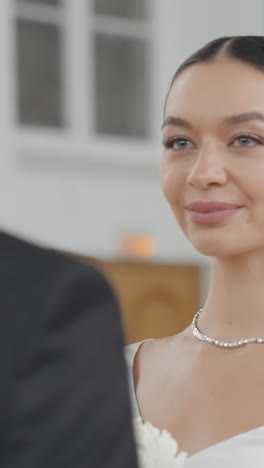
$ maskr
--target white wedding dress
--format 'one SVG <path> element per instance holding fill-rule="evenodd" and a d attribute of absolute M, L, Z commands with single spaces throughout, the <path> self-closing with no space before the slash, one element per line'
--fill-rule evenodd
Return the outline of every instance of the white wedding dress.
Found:
<path fill-rule="evenodd" d="M 213 445 L 187 458 L 185 468 L 264 468 L 264 425 L 244 433 L 240 434 Z M 139 347 L 144 341 L 126 346 L 125 351 L 125 356 L 128 367 L 128 374 L 131 396 L 132 409 L 134 416 L 139 416 L 139 411 L 134 388 L 133 369 L 134 358 Z"/>

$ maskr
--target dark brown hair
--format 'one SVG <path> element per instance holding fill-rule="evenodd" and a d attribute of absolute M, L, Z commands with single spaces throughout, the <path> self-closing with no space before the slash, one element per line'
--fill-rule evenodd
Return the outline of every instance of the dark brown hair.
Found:
<path fill-rule="evenodd" d="M 190 66 L 201 63 L 212 61 L 221 55 L 231 59 L 242 61 L 255 67 L 264 72 L 264 36 L 224 36 L 226 37 L 221 37 L 209 42 L 195 52 L 179 66 L 172 78 L 167 97 L 173 84 L 179 75 L 181 73 Z"/>

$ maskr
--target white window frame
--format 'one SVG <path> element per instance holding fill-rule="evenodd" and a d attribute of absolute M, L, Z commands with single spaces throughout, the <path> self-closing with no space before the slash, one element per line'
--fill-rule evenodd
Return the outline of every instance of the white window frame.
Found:
<path fill-rule="evenodd" d="M 63 58 L 64 66 L 65 104 L 66 127 L 62 129 L 50 129 L 25 126 L 19 126 L 16 120 L 16 71 L 15 67 L 16 59 L 14 22 L 16 18 L 16 5 L 15 0 L 2 0 L 1 12 L 2 22 L 5 26 L 1 36 L 5 36 L 5 47 L 6 67 L 4 72 L 5 76 L 0 79 L 3 87 L 1 92 L 4 96 L 8 109 L 5 125 L 9 130 L 16 154 L 33 157 L 49 157 L 79 159 L 94 163 L 143 164 L 155 165 L 159 161 L 161 149 L 160 144 L 160 130 L 162 106 L 165 90 L 168 84 L 168 69 L 170 69 L 172 51 L 176 52 L 170 37 L 164 37 L 170 13 L 165 4 L 172 0 L 148 0 L 150 11 L 150 19 L 147 29 L 141 20 L 127 20 L 119 21 L 114 18 L 99 16 L 95 22 L 93 15 L 89 11 L 92 7 L 92 0 L 64 0 L 65 7 L 63 15 L 54 15 L 54 7 L 42 6 L 42 15 L 50 22 L 56 23 L 63 22 L 63 31 L 67 54 Z M 88 72 L 90 66 L 87 62 L 89 57 L 93 66 L 92 48 L 89 52 L 92 42 L 87 40 L 87 32 L 91 34 L 96 30 L 105 32 L 107 28 L 109 33 L 113 30 L 123 36 L 125 31 L 127 36 L 135 34 L 139 37 L 148 37 L 150 42 L 150 49 L 152 65 L 150 73 L 154 80 L 150 82 L 151 107 L 150 116 L 150 138 L 145 140 L 122 137 L 112 137 L 102 136 L 94 133 L 94 122 L 92 118 L 94 106 L 94 84 Z M 24 14 L 28 19 L 30 14 L 33 19 L 39 6 L 34 8 L 30 7 L 28 11 L 23 7 Z M 91 112 L 88 112 L 88 101 Z M 23 15 L 21 7 L 20 17 Z"/>

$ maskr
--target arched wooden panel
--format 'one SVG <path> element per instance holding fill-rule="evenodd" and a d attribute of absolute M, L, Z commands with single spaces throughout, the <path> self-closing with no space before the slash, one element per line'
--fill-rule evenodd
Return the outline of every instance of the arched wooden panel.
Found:
<path fill-rule="evenodd" d="M 176 334 L 188 326 L 199 307 L 200 299 L 200 271 L 199 266 L 171 264 L 142 261 L 127 261 L 119 260 L 107 261 L 97 260 L 89 257 L 75 256 L 82 261 L 96 264 L 110 281 L 118 297 L 120 303 L 125 334 L 127 343 L 133 343 L 149 337 L 156 338 Z"/>
<path fill-rule="evenodd" d="M 172 335 L 184 329 L 191 321 L 195 313 L 199 307 L 200 297 L 199 270 L 197 266 L 167 264 L 148 262 L 125 261 L 106 261 L 101 263 L 102 269 L 111 282 L 118 296 L 121 307 L 127 342 L 132 343 L 150 337 L 155 338 Z"/>

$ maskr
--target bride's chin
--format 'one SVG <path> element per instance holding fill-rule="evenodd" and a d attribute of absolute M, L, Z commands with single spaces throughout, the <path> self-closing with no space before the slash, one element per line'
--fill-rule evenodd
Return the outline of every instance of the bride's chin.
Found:
<path fill-rule="evenodd" d="M 199 238 L 192 238 L 192 236 L 188 236 L 189 240 L 194 248 L 203 255 L 211 257 L 217 257 L 232 256 L 241 253 L 241 246 L 239 246 L 237 242 L 231 242 L 221 236 L 221 238 L 215 239 L 211 236 L 202 236 L 198 239 Z"/>
<path fill-rule="evenodd" d="M 230 250 L 224 247 L 220 248 L 219 246 L 211 245 L 194 245 L 193 243 L 193 247 L 201 254 L 205 256 L 212 257 L 221 257 L 235 255 L 236 253 L 234 250 L 230 251 Z"/>

